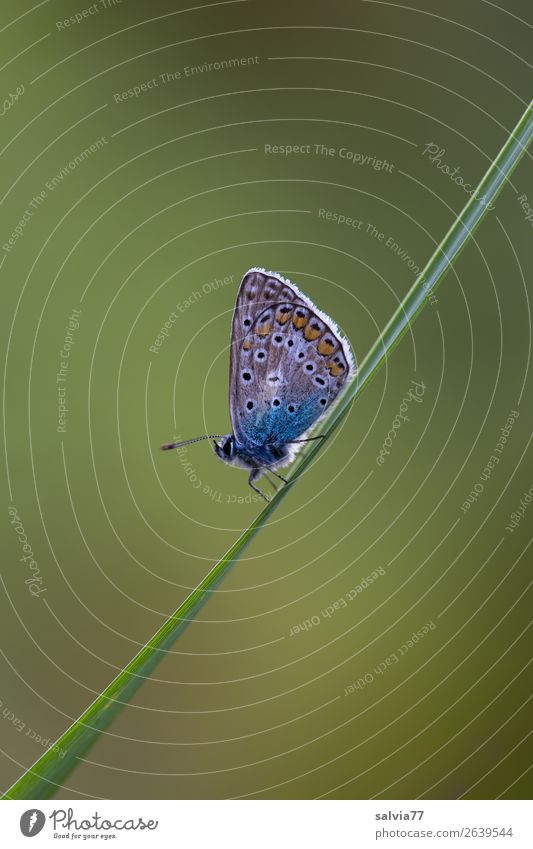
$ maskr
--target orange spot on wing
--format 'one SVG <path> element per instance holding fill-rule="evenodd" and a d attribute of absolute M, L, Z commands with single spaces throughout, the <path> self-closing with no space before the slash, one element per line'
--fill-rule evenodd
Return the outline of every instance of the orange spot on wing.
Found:
<path fill-rule="evenodd" d="M 269 335 L 267 334 L 271 332 L 272 327 L 270 323 L 264 323 L 266 324 L 259 325 L 257 329 L 257 334 L 261 336 L 264 336 Z"/>
<path fill-rule="evenodd" d="M 331 376 L 336 377 L 342 373 L 343 369 L 332 361 L 331 361 L 327 363 L 327 367 L 331 375 Z"/>
<path fill-rule="evenodd" d="M 320 329 L 316 330 L 312 328 L 312 327 L 309 323 L 304 330 L 304 338 L 309 341 L 311 341 L 319 337 L 321 333 Z"/>
<path fill-rule="evenodd" d="M 320 354 L 324 356 L 331 354 L 334 348 L 334 344 L 329 343 L 322 339 L 318 344 L 317 349 Z"/>
<path fill-rule="evenodd" d="M 246 350 L 250 350 L 252 347 L 252 342 L 249 340 L 245 340 L 242 346 L 243 349 Z"/>
<path fill-rule="evenodd" d="M 294 325 L 296 329 L 300 329 L 305 326 L 307 322 L 307 318 L 304 316 L 300 317 L 295 314 L 292 320 Z"/>

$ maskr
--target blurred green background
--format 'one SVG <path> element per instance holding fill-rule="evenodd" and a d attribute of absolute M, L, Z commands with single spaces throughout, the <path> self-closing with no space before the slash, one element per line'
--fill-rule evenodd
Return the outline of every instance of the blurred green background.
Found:
<path fill-rule="evenodd" d="M 525 0 L 435 3 L 332 2 L 308 6 L 251 0 L 213 4 L 124 1 L 88 4 L 52 0 L 2 11 L 1 328 L 5 339 L 0 727 L 4 790 L 69 726 L 172 612 L 256 515 L 262 504 L 251 498 L 245 475 L 219 463 L 205 442 L 179 454 L 160 454 L 163 440 L 229 431 L 227 388 L 229 329 L 238 283 L 249 266 L 260 265 L 287 275 L 343 327 L 360 361 L 469 196 L 454 175 L 475 186 L 522 113 L 531 93 L 531 5 Z M 526 736 L 530 727 L 530 576 L 532 507 L 523 498 L 533 483 L 531 451 L 530 289 L 533 191 L 532 157 L 528 153 L 472 241 L 370 388 L 358 399 L 343 426 L 156 670 L 56 794 L 57 798 L 527 798 L 531 792 Z M 382 466 L 376 460 L 414 379 L 425 387 L 420 402 L 412 401 Z M 353 218 L 357 226 L 339 223 L 325 212 Z M 494 454 L 512 411 L 518 415 Z M 154 343 L 173 311 L 177 320 Z"/>

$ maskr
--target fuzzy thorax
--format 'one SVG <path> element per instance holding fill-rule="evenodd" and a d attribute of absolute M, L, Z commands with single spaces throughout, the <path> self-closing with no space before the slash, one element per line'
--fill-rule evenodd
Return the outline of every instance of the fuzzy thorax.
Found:
<path fill-rule="evenodd" d="M 266 468 L 275 469 L 286 465 L 291 462 L 300 446 L 287 444 L 281 445 L 267 444 L 263 445 L 247 444 L 239 444 L 234 436 L 230 434 L 222 438 L 219 442 L 213 441 L 215 454 L 224 462 L 237 468 L 254 469 Z"/>

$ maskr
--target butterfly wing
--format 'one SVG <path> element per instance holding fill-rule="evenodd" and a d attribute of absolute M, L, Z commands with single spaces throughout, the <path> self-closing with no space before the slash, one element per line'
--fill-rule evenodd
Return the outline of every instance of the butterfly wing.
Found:
<path fill-rule="evenodd" d="M 300 302 L 293 287 L 280 276 L 259 268 L 252 268 L 243 277 L 238 293 L 232 323 L 230 355 L 229 402 L 231 420 L 233 431 L 238 440 L 242 442 L 246 437 L 241 428 L 238 397 L 237 396 L 238 376 L 250 358 L 248 354 L 248 348 L 241 348 L 244 340 L 258 316 L 270 305 L 282 301 L 296 301 Z"/>
<path fill-rule="evenodd" d="M 281 444 L 300 438 L 329 408 L 354 369 L 354 363 L 348 343 L 341 336 L 331 319 L 318 310 L 306 296 L 282 277 L 253 268 L 243 279 L 239 292 L 233 321 L 230 381 L 230 411 L 234 433 L 239 442 L 258 445 Z"/>

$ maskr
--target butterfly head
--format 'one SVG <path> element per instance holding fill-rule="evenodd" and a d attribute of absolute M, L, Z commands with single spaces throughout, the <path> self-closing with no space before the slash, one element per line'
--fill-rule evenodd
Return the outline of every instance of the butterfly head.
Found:
<path fill-rule="evenodd" d="M 232 434 L 221 437 L 219 441 L 213 439 L 214 451 L 218 457 L 225 462 L 231 464 L 237 459 L 238 453 L 236 443 L 234 436 Z"/>

